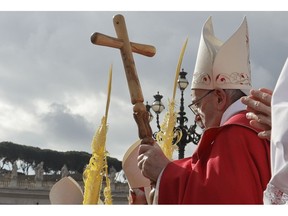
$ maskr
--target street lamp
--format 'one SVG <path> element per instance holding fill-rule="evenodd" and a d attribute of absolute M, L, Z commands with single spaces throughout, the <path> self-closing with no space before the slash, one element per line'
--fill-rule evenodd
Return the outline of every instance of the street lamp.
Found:
<path fill-rule="evenodd" d="M 178 84 L 178 88 L 182 91 L 184 91 L 187 87 L 189 84 L 188 80 L 186 78 L 187 72 L 183 71 L 185 70 L 183 68 L 182 70 L 179 74 L 179 78 L 177 82 Z"/>
<path fill-rule="evenodd" d="M 161 99 L 164 97 L 158 93 L 160 92 L 157 92 L 157 94 L 153 96 L 155 100 L 153 101 L 155 102 L 153 102 L 151 107 L 154 112 L 155 112 L 156 116 L 156 122 L 158 130 L 159 131 L 161 130 L 159 120 L 159 116 L 161 112 L 165 109 L 165 107 L 162 102 Z M 156 138 L 156 133 L 157 133 L 156 131 L 153 135 L 154 138 Z"/>
<path fill-rule="evenodd" d="M 150 123 L 152 121 L 154 117 L 151 112 L 150 109 L 151 109 L 151 105 L 148 104 L 148 101 L 146 101 L 146 109 L 149 115 L 148 120 Z"/>
<path fill-rule="evenodd" d="M 187 79 L 186 78 L 187 72 L 185 72 L 183 68 L 182 71 L 179 73 L 178 86 L 181 92 L 180 104 L 180 108 L 178 114 L 177 120 L 178 126 L 174 129 L 182 132 L 182 136 L 180 140 L 176 145 L 178 146 L 178 158 L 180 159 L 184 158 L 184 154 L 186 145 L 191 142 L 192 142 L 197 145 L 201 135 L 196 132 L 196 124 L 194 121 L 194 125 L 189 127 L 189 130 L 186 123 L 188 122 L 188 118 L 186 117 L 186 113 L 184 107 L 184 92 L 187 87 L 189 83 Z"/>
<path fill-rule="evenodd" d="M 184 107 L 184 92 L 187 87 L 189 84 L 188 80 L 186 78 L 187 72 L 185 72 L 183 68 L 181 72 L 180 70 L 179 77 L 177 83 L 178 83 L 178 87 L 181 91 L 180 106 L 177 118 L 177 126 L 175 126 L 174 131 L 176 133 L 182 133 L 182 136 L 179 142 L 175 143 L 178 147 L 178 159 L 180 159 L 184 158 L 185 148 L 187 144 L 191 142 L 196 145 L 197 145 L 200 139 L 201 136 L 202 135 L 196 132 L 196 126 L 197 128 L 196 122 L 188 128 L 187 124 L 188 122 L 188 118 L 186 117 L 186 113 Z M 159 115 L 163 110 L 165 108 L 161 101 L 161 100 L 163 96 L 158 94 L 160 93 L 158 91 L 157 95 L 154 95 L 155 100 L 152 105 L 152 109 L 156 114 L 156 121 L 159 132 L 161 129 L 159 123 Z M 154 139 L 156 133 L 154 133 Z M 154 109 L 153 107 L 154 104 Z"/>

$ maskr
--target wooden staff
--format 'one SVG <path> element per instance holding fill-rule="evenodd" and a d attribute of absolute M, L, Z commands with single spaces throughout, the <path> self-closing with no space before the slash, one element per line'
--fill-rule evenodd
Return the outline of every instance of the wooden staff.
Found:
<path fill-rule="evenodd" d="M 128 84 L 130 94 L 131 102 L 134 105 L 133 110 L 133 115 L 138 127 L 138 135 L 140 139 L 142 139 L 141 143 L 148 143 L 153 145 L 155 141 L 152 137 L 152 130 L 149 124 L 149 115 L 144 104 L 144 100 L 140 83 L 138 77 L 135 64 L 133 57 L 132 51 L 141 54 L 152 57 L 155 53 L 156 49 L 152 46 L 130 42 L 129 39 L 124 17 L 120 14 L 113 16 L 113 22 L 116 33 L 118 38 L 115 38 L 98 33 L 94 33 L 91 37 L 91 43 L 99 45 L 107 46 L 120 49 L 123 63 Z M 155 182 L 151 182 L 152 190 L 150 194 L 150 202 L 152 203 L 153 198 L 154 194 Z"/>

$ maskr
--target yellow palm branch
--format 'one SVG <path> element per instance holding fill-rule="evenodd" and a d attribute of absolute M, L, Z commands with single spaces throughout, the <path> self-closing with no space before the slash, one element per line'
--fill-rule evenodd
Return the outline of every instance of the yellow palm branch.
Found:
<path fill-rule="evenodd" d="M 102 185 L 103 177 L 108 175 L 107 170 L 107 163 L 106 159 L 107 155 L 105 144 L 106 146 L 106 136 L 108 128 L 107 123 L 108 113 L 110 102 L 111 87 L 112 79 L 112 65 L 111 65 L 109 73 L 108 89 L 106 105 L 105 116 L 103 116 L 101 120 L 101 124 L 93 137 L 91 146 L 92 150 L 92 155 L 90 159 L 88 164 L 83 173 L 84 187 L 84 197 L 83 204 L 97 204 L 101 201 L 100 198 L 100 194 Z M 110 181 L 108 181 L 109 185 L 110 188 Z M 106 182 L 107 185 L 107 179 Z M 111 193 L 111 189 L 110 192 Z"/>
<path fill-rule="evenodd" d="M 106 186 L 103 191 L 104 195 L 104 201 L 105 205 L 109 205 L 113 204 L 112 201 L 112 196 L 110 182 L 110 178 L 108 176 L 108 171 L 107 158 L 106 156 L 105 163 L 105 168 L 106 182 Z"/>
<path fill-rule="evenodd" d="M 177 145 L 173 145 L 173 140 L 176 139 L 174 143 L 175 144 L 179 142 L 183 134 L 178 131 L 175 135 L 174 129 L 177 119 L 177 114 L 174 109 L 175 109 L 175 99 L 177 84 L 177 82 L 179 75 L 182 63 L 183 58 L 186 48 L 188 42 L 188 38 L 187 38 L 182 48 L 178 62 L 176 70 L 174 82 L 173 95 L 171 100 L 169 100 L 168 111 L 165 115 L 163 122 L 161 125 L 161 130 L 157 133 L 156 138 L 157 142 L 158 142 L 167 158 L 172 159 L 173 153 Z"/>

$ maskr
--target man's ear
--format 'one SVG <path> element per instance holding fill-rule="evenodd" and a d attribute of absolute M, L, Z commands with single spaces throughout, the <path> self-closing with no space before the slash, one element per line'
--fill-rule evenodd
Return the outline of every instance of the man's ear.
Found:
<path fill-rule="evenodd" d="M 218 88 L 215 89 L 215 94 L 217 98 L 217 104 L 218 110 L 221 110 L 226 109 L 227 101 L 228 98 L 227 97 L 225 90 Z"/>

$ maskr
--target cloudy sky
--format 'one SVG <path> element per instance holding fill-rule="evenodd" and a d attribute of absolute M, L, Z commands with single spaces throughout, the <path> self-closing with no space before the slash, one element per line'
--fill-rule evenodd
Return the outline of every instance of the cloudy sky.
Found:
<path fill-rule="evenodd" d="M 113 16 L 120 13 L 125 16 L 130 40 L 136 42 L 154 45 L 158 52 L 152 58 L 134 54 L 138 75 L 141 82 L 144 98 L 151 104 L 154 100 L 153 95 L 159 91 L 163 96 L 163 103 L 167 106 L 168 98 L 172 96 L 173 80 L 180 51 L 185 39 L 189 38 L 187 49 L 183 61 L 182 67 L 188 72 L 187 79 L 191 82 L 202 26 L 208 17 L 212 16 L 216 36 L 225 42 L 239 26 L 246 15 L 249 26 L 252 74 L 252 81 L 255 88 L 266 87 L 273 89 L 279 74 L 288 55 L 288 27 L 286 22 L 288 18 L 288 12 L 249 12 L 209 11 L 205 12 L 185 11 L 168 12 L 162 11 L 139 12 L 127 11 L 84 11 L 80 12 L 70 11 L 16 11 L 12 12 L 0 11 L 0 20 L 0 141 L 10 141 L 20 144 L 61 151 L 68 151 L 73 150 L 91 152 L 90 144 L 94 133 L 98 127 L 105 111 L 106 96 L 109 66 L 113 63 L 113 78 L 110 108 L 108 119 L 109 129 L 107 136 L 107 149 L 111 156 L 121 160 L 127 148 L 138 139 L 137 128 L 132 115 L 132 108 L 123 66 L 119 50 L 93 45 L 90 41 L 91 33 L 98 32 L 116 37 L 112 20 Z M 185 91 L 185 105 L 190 104 L 190 93 L 189 88 Z M 194 117 L 190 111 L 186 109 L 190 125 Z M 156 124 L 155 119 L 151 124 L 152 128 L 156 131 Z M 192 147 L 188 146 L 187 151 L 193 151 Z"/>

